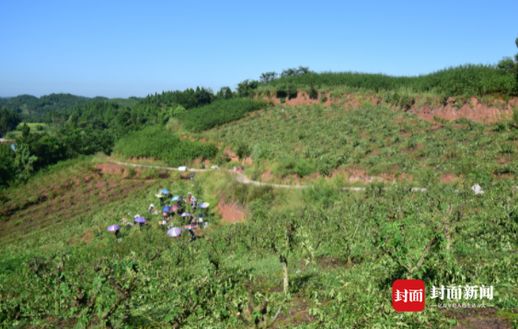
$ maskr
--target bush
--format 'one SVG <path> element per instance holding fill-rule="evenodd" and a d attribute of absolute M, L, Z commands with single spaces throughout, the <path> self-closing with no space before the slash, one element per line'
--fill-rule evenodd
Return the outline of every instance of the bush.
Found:
<path fill-rule="evenodd" d="M 209 105 L 193 109 L 179 115 L 178 118 L 185 128 L 192 131 L 201 131 L 209 129 L 225 123 L 239 119 L 249 112 L 257 110 L 264 106 L 264 102 L 243 98 L 234 98 L 232 99 L 216 101 Z"/>
<path fill-rule="evenodd" d="M 292 85 L 282 85 L 284 86 L 279 86 L 276 91 L 276 97 L 282 100 L 288 98 L 286 99 L 291 99 L 296 98 L 298 94 L 297 87 L 298 86 Z"/>
<path fill-rule="evenodd" d="M 126 157 L 143 157 L 163 160 L 168 164 L 174 166 L 185 164 L 185 162 L 196 158 L 211 159 L 216 155 L 217 149 L 214 145 L 182 140 L 178 136 L 161 126 L 153 126 L 130 134 L 120 139 L 115 146 L 114 151 L 117 153 Z"/>
<path fill-rule="evenodd" d="M 314 100 L 318 99 L 318 90 L 312 85 L 309 90 L 308 93 L 309 98 Z"/>
<path fill-rule="evenodd" d="M 250 156 L 251 152 L 250 146 L 249 148 L 248 145 L 244 144 L 239 144 L 239 145 L 236 152 L 239 158 L 243 159 L 244 158 Z"/>

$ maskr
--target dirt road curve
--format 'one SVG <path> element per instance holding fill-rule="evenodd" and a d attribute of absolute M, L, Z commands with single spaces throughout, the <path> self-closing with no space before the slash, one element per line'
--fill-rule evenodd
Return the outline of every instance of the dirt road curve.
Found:
<path fill-rule="evenodd" d="M 237 182 L 247 185 L 262 186 L 283 189 L 300 189 L 309 188 L 313 185 L 293 185 L 270 183 L 262 182 L 253 180 L 248 177 L 242 173 L 238 171 L 232 170 L 225 170 L 229 173 L 234 176 Z M 138 168 L 147 168 L 171 171 L 182 171 L 175 167 L 160 166 L 156 165 L 139 164 L 114 160 L 108 160 L 108 162 L 116 164 L 122 166 Z M 367 189 L 364 187 L 343 187 L 342 190 L 347 191 L 358 192 L 362 192 Z M 207 172 L 222 169 L 209 169 L 187 168 L 187 172 Z M 417 187 L 413 187 L 411 192 L 427 192 L 427 188 Z"/>
<path fill-rule="evenodd" d="M 263 182 L 252 180 L 241 172 L 234 170 L 225 170 L 229 173 L 234 176 L 237 182 L 247 185 L 262 186 L 283 189 L 303 189 L 312 187 L 312 185 L 293 185 L 270 183 Z M 108 160 L 108 162 L 122 166 L 140 168 L 148 168 L 172 171 L 182 171 L 175 167 L 171 167 L 154 165 L 138 164 L 113 160 Z M 342 187 L 341 190 L 355 192 L 362 192 L 366 190 L 366 187 Z M 218 170 L 224 170 L 219 168 L 215 169 L 209 169 L 187 168 L 187 172 L 206 172 Z M 410 191 L 420 193 L 425 193 L 429 190 L 424 187 L 412 187 Z M 518 191 L 518 186 L 513 186 L 512 191 Z M 459 190 L 455 190 L 456 192 L 460 192 Z"/>

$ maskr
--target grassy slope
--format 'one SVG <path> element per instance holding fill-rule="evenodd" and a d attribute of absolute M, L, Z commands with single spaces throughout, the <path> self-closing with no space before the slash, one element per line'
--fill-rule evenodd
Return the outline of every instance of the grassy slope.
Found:
<path fill-rule="evenodd" d="M 331 175 L 336 168 L 349 169 L 353 168 L 366 170 L 371 175 L 388 174 L 392 176 L 411 175 L 417 184 L 437 183 L 443 174 L 452 174 L 466 178 L 471 182 L 488 183 L 500 175 L 514 176 L 518 173 L 517 148 L 518 132 L 503 125 L 486 126 L 466 121 L 431 124 L 403 111 L 394 111 L 382 106 L 375 107 L 368 105 L 350 111 L 338 106 L 311 105 L 294 107 L 280 105 L 264 111 L 258 112 L 239 121 L 210 130 L 202 135 L 212 141 L 221 141 L 235 149 L 242 145 L 249 149 L 255 166 L 251 173 L 258 177 L 264 171 L 271 169 L 277 177 L 295 174 L 302 176 L 317 172 L 323 175 Z"/>

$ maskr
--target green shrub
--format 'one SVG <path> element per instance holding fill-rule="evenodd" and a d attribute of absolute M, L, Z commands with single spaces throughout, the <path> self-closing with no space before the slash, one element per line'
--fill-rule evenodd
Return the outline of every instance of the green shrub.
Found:
<path fill-rule="evenodd" d="M 245 144 L 242 143 L 238 145 L 236 152 L 239 158 L 243 159 L 244 158 L 250 156 L 251 152 L 251 150 L 249 146 Z"/>
<path fill-rule="evenodd" d="M 316 86 L 311 85 L 309 89 L 308 94 L 309 98 L 314 100 L 318 99 L 318 90 L 314 87 Z"/>
<path fill-rule="evenodd" d="M 234 98 L 232 99 L 222 100 L 216 101 L 208 105 L 187 111 L 178 115 L 178 118 L 185 128 L 192 131 L 203 131 L 217 126 L 232 121 L 242 118 L 246 113 L 257 110 L 265 106 L 264 102 L 254 100 L 245 98 Z"/>
<path fill-rule="evenodd" d="M 152 126 L 130 134 L 120 139 L 115 146 L 114 151 L 118 154 L 128 157 L 140 157 L 160 159 L 171 165 L 175 166 L 185 164 L 185 162 L 196 158 L 210 159 L 216 155 L 217 149 L 214 145 L 182 140 L 178 136 L 161 126 Z"/>

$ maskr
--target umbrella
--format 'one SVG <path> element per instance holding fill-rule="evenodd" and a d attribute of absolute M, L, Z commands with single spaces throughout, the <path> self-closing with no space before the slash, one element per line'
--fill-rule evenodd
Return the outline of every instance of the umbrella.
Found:
<path fill-rule="evenodd" d="M 204 202 L 200 204 L 199 207 L 199 208 L 203 209 L 207 209 L 208 208 L 210 204 L 206 202 Z"/>
<path fill-rule="evenodd" d="M 177 211 L 179 207 L 177 206 L 179 205 L 174 204 L 172 207 L 172 211 L 175 212 Z"/>
<path fill-rule="evenodd" d="M 181 217 L 188 217 L 192 216 L 192 214 L 187 212 L 185 212 L 181 214 Z"/>
<path fill-rule="evenodd" d="M 109 232 L 113 232 L 114 233 L 119 231 L 120 230 L 120 226 L 116 224 L 112 225 L 111 225 L 107 227 L 107 231 Z"/>
<path fill-rule="evenodd" d="M 144 217 L 138 216 L 139 217 L 135 217 L 134 220 L 136 223 L 141 224 L 141 225 L 146 223 L 146 219 Z"/>
<path fill-rule="evenodd" d="M 162 208 L 162 212 L 165 213 L 169 213 L 171 209 L 171 207 L 169 206 L 165 206 Z"/>
<path fill-rule="evenodd" d="M 177 237 L 181 235 L 182 229 L 178 227 L 173 227 L 167 231 L 167 235 L 171 237 Z"/>
<path fill-rule="evenodd" d="M 172 197 L 171 201 L 176 202 L 176 201 L 180 201 L 181 199 L 181 197 L 177 195 L 176 195 Z"/>
<path fill-rule="evenodd" d="M 163 195 L 169 195 L 170 193 L 170 191 L 166 188 L 162 188 L 159 193 Z"/>
<path fill-rule="evenodd" d="M 158 222 L 160 223 L 158 224 L 163 225 L 167 225 L 167 221 L 163 220 Z"/>

